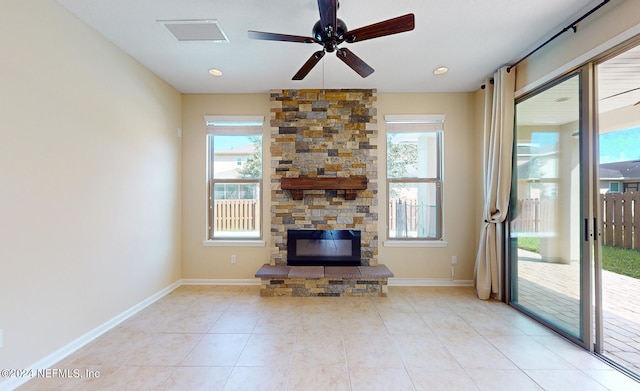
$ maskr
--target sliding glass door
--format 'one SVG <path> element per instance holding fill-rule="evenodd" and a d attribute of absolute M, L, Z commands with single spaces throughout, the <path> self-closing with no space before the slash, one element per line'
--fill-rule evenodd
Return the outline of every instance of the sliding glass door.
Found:
<path fill-rule="evenodd" d="M 640 46 L 637 41 L 598 62 L 596 66 L 597 79 L 598 124 L 599 187 L 598 191 L 599 229 L 602 246 L 600 262 L 596 262 L 596 338 L 595 351 L 622 368 L 640 377 L 640 277 Z"/>
<path fill-rule="evenodd" d="M 509 247 L 509 302 L 567 337 L 588 348 L 591 344 L 591 262 L 593 255 L 593 214 L 590 202 L 593 198 L 592 173 L 590 161 L 592 146 L 590 110 L 586 109 L 590 98 L 589 79 L 591 75 L 590 68 L 586 67 L 516 101 L 515 137 Z"/>
<path fill-rule="evenodd" d="M 508 302 L 577 343 L 605 358 L 611 363 L 640 379 L 640 227 L 640 46 L 636 40 L 567 75 L 516 100 L 516 108 L 512 193 L 510 207 L 508 258 Z"/>

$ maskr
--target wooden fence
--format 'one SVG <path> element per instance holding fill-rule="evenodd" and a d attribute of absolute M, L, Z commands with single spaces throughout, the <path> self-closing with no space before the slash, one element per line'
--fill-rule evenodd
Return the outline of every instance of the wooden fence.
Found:
<path fill-rule="evenodd" d="M 216 200 L 214 212 L 214 232 L 231 231 L 237 231 L 241 232 L 248 231 L 258 231 L 260 226 L 260 217 L 258 211 L 258 200 L 254 199 L 237 199 L 233 200 Z"/>
<path fill-rule="evenodd" d="M 411 237 L 434 237 L 436 234 L 437 217 L 434 205 L 419 204 L 417 200 L 409 200 L 403 201 L 399 199 L 391 199 L 389 202 L 389 227 L 396 238 Z"/>
<path fill-rule="evenodd" d="M 623 193 L 609 193 L 600 196 L 601 208 L 603 216 L 600 226 L 604 245 L 609 246 L 640 250 L 640 192 L 627 192 Z M 516 212 L 516 218 L 512 220 L 512 231 L 518 233 L 533 233 L 554 232 L 556 228 L 557 207 L 554 200 L 524 199 L 518 201 Z"/>
<path fill-rule="evenodd" d="M 601 208 L 603 216 L 600 228 L 604 245 L 609 246 L 640 250 L 640 192 L 627 192 L 623 193 L 612 193 L 601 195 Z"/>
<path fill-rule="evenodd" d="M 518 200 L 516 207 L 516 218 L 512 220 L 511 231 L 521 233 L 531 233 L 554 232 L 556 229 L 556 219 L 555 202 L 551 200 L 529 199 Z"/>

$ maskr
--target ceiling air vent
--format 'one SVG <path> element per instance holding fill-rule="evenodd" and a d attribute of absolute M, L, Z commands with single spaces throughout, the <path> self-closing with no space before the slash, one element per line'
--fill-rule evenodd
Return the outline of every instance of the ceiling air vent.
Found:
<path fill-rule="evenodd" d="M 163 24 L 179 41 L 202 41 L 225 42 L 229 42 L 229 41 L 226 35 L 222 30 L 217 20 L 211 19 L 206 19 L 204 20 L 158 20 L 158 22 Z"/>

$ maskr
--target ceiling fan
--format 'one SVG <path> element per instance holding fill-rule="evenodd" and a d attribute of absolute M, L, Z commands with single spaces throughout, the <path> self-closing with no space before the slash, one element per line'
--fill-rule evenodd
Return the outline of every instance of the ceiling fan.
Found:
<path fill-rule="evenodd" d="M 414 29 L 414 14 L 408 14 L 376 23 L 353 30 L 348 30 L 346 25 L 342 20 L 337 18 L 338 0 L 318 0 L 320 19 L 313 27 L 311 37 L 255 31 L 248 31 L 249 38 L 254 39 L 304 43 L 316 43 L 322 45 L 322 50 L 316 51 L 291 79 L 296 80 L 302 80 L 327 52 L 336 52 L 337 57 L 345 63 L 357 73 L 364 78 L 373 73 L 374 69 L 367 64 L 348 49 L 337 47 L 344 42 L 352 43 L 374 38 L 410 31 Z"/>

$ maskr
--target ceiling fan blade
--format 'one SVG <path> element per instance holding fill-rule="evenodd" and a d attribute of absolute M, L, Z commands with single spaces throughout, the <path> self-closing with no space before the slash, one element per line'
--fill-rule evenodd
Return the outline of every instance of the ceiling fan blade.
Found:
<path fill-rule="evenodd" d="M 292 80 L 302 80 L 320 60 L 326 53 L 322 50 L 314 53 L 305 63 L 300 69 L 293 77 Z"/>
<path fill-rule="evenodd" d="M 639 90 L 640 90 L 640 87 L 636 87 L 638 88 L 633 88 L 625 91 L 608 96 L 600 99 L 601 100 L 603 100 L 619 96 L 625 94 Z"/>
<path fill-rule="evenodd" d="M 353 30 L 345 33 L 346 41 L 350 43 L 357 42 L 369 39 L 405 32 L 413 30 L 415 27 L 415 18 L 414 14 L 407 14 L 402 16 L 380 22 Z"/>
<path fill-rule="evenodd" d="M 327 31 L 327 26 L 332 26 L 333 32 L 335 32 L 337 24 L 337 0 L 318 0 L 318 6 L 320 17 L 320 21 L 323 31 Z"/>
<path fill-rule="evenodd" d="M 278 41 L 292 42 L 307 43 L 315 43 L 316 41 L 314 38 L 301 36 L 284 34 L 274 33 L 255 31 L 248 31 L 248 37 L 251 39 L 267 40 Z"/>
<path fill-rule="evenodd" d="M 365 78 L 374 72 L 374 69 L 367 64 L 348 49 L 344 48 L 340 48 L 336 52 L 337 57 L 344 62 L 363 78 Z"/>

